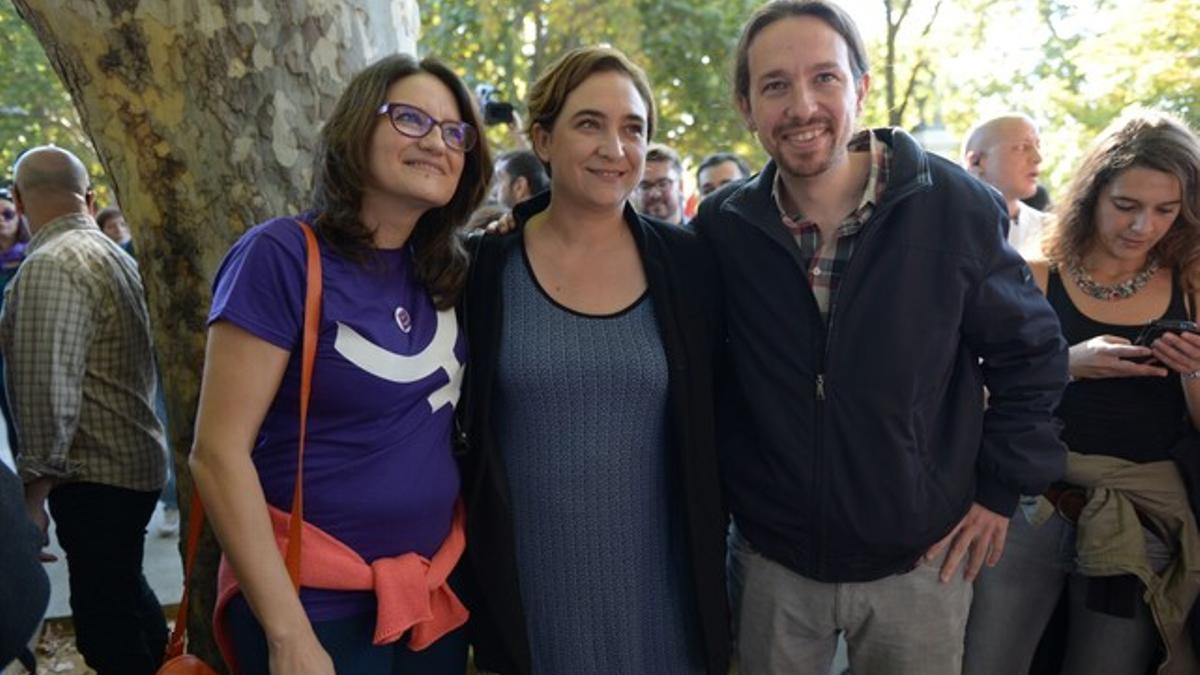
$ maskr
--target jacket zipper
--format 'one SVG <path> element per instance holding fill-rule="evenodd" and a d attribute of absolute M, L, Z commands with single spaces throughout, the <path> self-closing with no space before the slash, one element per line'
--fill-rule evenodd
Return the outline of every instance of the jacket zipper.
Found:
<path fill-rule="evenodd" d="M 824 476 L 825 464 L 823 434 L 823 419 L 826 396 L 825 384 L 830 354 L 833 343 L 836 305 L 831 305 L 825 327 L 824 349 L 818 362 L 815 379 L 816 395 L 814 406 L 814 477 Z M 918 185 L 897 194 L 882 204 L 885 208 L 876 209 L 864 227 L 863 239 L 858 245 L 843 274 L 843 282 L 838 291 L 839 296 L 845 289 L 844 281 L 848 280 L 856 262 L 862 258 L 861 254 L 866 244 L 879 228 L 878 223 L 894 208 L 894 204 L 919 190 Z M 821 495 L 815 499 L 819 522 L 819 537 L 816 548 L 819 556 L 816 565 L 821 578 L 828 578 L 828 500 L 824 497 L 832 484 L 831 480 L 818 479 L 821 486 L 812 493 Z"/>
<path fill-rule="evenodd" d="M 904 191 L 881 205 L 887 208 L 877 208 L 865 225 L 864 239 L 860 241 L 842 276 L 843 280 L 838 291 L 839 297 L 845 288 L 845 281 L 851 278 L 850 272 L 855 269 L 855 265 L 861 257 L 858 253 L 862 251 L 865 245 L 875 234 L 879 228 L 877 224 L 881 220 L 893 210 L 895 203 L 920 190 L 919 185 Z M 836 310 L 836 305 L 830 307 L 826 327 L 824 358 L 821 362 L 822 369 L 828 363 L 829 355 L 833 341 Z M 871 225 L 876 226 L 867 228 Z"/>

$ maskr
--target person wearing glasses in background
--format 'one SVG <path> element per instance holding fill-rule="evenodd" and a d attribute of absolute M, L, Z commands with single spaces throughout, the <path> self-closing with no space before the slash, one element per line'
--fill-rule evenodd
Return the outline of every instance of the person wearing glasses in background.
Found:
<path fill-rule="evenodd" d="M 31 236 L 27 225 L 22 217 L 17 213 L 14 201 L 9 187 L 0 187 L 0 309 L 2 309 L 5 296 L 4 292 L 25 257 L 26 246 Z M 9 404 L 5 385 L 3 360 L 0 358 L 0 412 L 3 413 L 10 452 L 14 455 L 18 452 L 17 434 Z"/>
<path fill-rule="evenodd" d="M 0 192 L 0 292 L 4 289 L 15 274 L 17 268 L 24 257 L 26 246 L 30 238 L 30 233 L 28 227 L 17 212 L 9 187 L 1 187 Z"/>
<path fill-rule="evenodd" d="M 492 164 L 471 95 L 453 72 L 435 60 L 395 55 L 371 65 L 352 79 L 320 134 L 311 212 L 273 219 L 247 231 L 226 256 L 216 275 L 191 470 L 240 592 L 222 583 L 217 623 L 223 653 L 246 673 L 393 675 L 462 675 L 466 660 L 465 610 L 445 583 L 426 585 L 424 560 L 461 555 L 462 520 L 456 515 L 460 481 L 451 449 L 452 420 L 464 367 L 465 347 L 454 310 L 466 277 L 467 257 L 455 231 L 484 198 Z M 300 593 L 293 591 L 272 527 L 290 509 L 296 467 L 306 247 L 299 220 L 309 223 L 318 235 L 323 287 L 304 464 L 304 520 Z M 330 546 L 360 557 L 368 588 L 343 590 L 305 581 Z"/>
<path fill-rule="evenodd" d="M 653 143 L 646 149 L 644 172 L 632 195 L 633 203 L 639 213 L 656 218 L 667 223 L 681 226 L 685 225 L 683 205 L 682 164 L 678 153 L 667 145 L 660 143 Z"/>

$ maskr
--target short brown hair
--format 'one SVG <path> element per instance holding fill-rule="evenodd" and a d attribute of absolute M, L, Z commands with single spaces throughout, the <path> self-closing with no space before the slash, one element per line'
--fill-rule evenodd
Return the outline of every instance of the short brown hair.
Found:
<path fill-rule="evenodd" d="M 653 143 L 647 149 L 645 162 L 669 162 L 676 171 L 682 173 L 682 163 L 679 155 L 673 148 L 661 143 Z"/>
<path fill-rule="evenodd" d="M 869 72 L 869 62 L 865 45 L 854 21 L 843 8 L 827 0 L 773 0 L 757 9 L 744 26 L 736 48 L 734 76 L 735 100 L 748 100 L 750 81 L 748 51 L 753 41 L 761 31 L 779 20 L 795 17 L 813 17 L 827 24 L 844 39 L 848 49 L 852 74 L 856 84 Z"/>
<path fill-rule="evenodd" d="M 1165 112 L 1133 107 L 1126 111 L 1100 134 L 1077 170 L 1057 211 L 1057 224 L 1046 232 L 1043 248 L 1048 259 L 1058 265 L 1080 260 L 1093 243 L 1096 233 L 1095 215 L 1102 191 L 1121 173 L 1130 168 L 1140 167 L 1172 175 L 1179 181 L 1182 201 L 1179 214 L 1167 233 L 1155 246 L 1151 253 L 1165 266 L 1180 267 L 1200 254 L 1200 164 L 1200 139 L 1182 120 Z"/>
<path fill-rule="evenodd" d="M 646 140 L 652 139 L 656 120 L 653 97 L 645 72 L 631 61 L 619 50 L 609 47 L 592 46 L 572 49 L 553 62 L 538 78 L 529 91 L 527 134 L 531 137 L 535 125 L 551 131 L 569 94 L 589 77 L 598 72 L 621 72 L 629 77 L 646 105 L 647 113 Z"/>
<path fill-rule="evenodd" d="M 103 228 L 107 221 L 115 217 L 122 216 L 122 211 L 117 206 L 109 206 L 100 210 L 95 217 L 95 221 L 100 228 Z"/>
<path fill-rule="evenodd" d="M 384 57 L 356 75 L 340 97 L 330 118 L 322 128 L 316 162 L 312 204 L 318 213 L 313 226 L 337 251 L 355 259 L 365 259 L 373 249 L 371 230 L 359 220 L 363 191 L 369 177 L 369 150 L 380 107 L 386 103 L 388 89 L 395 81 L 420 73 L 427 73 L 445 84 L 455 100 L 463 121 L 470 123 L 480 132 L 476 145 L 465 154 L 463 171 L 453 196 L 445 206 L 430 209 L 421 216 L 412 234 L 414 272 L 439 309 L 451 308 L 459 297 L 466 277 L 467 257 L 457 232 L 485 196 L 492 172 L 492 161 L 477 109 L 469 91 L 456 74 L 436 59 L 428 58 L 419 61 L 405 53 Z"/>

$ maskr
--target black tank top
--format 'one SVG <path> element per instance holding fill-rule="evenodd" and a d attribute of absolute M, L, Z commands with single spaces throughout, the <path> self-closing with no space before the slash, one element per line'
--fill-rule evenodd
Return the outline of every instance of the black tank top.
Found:
<path fill-rule="evenodd" d="M 1166 377 L 1140 377 L 1085 379 L 1074 381 L 1067 386 L 1055 415 L 1065 424 L 1060 437 L 1070 450 L 1084 454 L 1104 454 L 1142 463 L 1169 459 L 1168 450 L 1185 435 L 1190 427 L 1179 375 L 1173 372 Z M 1134 340 L 1144 327 L 1108 324 L 1096 321 L 1081 313 L 1070 299 L 1056 269 L 1050 269 L 1046 298 L 1058 315 L 1064 336 L 1070 346 L 1106 334 Z M 1188 318 L 1183 295 L 1177 277 L 1173 272 L 1170 303 L 1161 318 L 1180 320 Z"/>

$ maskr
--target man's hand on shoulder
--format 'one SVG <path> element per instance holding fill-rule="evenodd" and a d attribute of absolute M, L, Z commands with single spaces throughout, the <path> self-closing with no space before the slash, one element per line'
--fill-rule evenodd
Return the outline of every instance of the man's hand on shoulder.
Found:
<path fill-rule="evenodd" d="M 964 579 L 969 583 L 973 582 L 985 562 L 990 568 L 998 563 L 1003 552 L 1010 518 L 995 513 L 977 503 L 973 503 L 968 512 L 950 533 L 927 551 L 922 559 L 926 562 L 936 560 L 950 546 L 940 571 L 940 580 L 947 584 L 953 577 L 964 558 L 969 554 L 964 569 Z"/>

